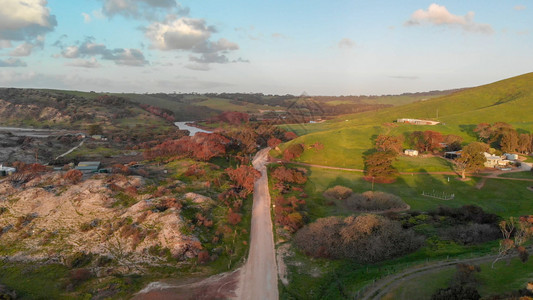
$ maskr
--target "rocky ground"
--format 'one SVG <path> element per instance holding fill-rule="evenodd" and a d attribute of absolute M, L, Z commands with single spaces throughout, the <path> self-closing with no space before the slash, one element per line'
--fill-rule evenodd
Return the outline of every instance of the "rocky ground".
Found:
<path fill-rule="evenodd" d="M 189 258 L 196 257 L 201 247 L 196 238 L 181 233 L 183 222 L 179 213 L 180 207 L 175 198 L 167 196 L 155 197 L 151 194 L 140 194 L 136 192 L 144 186 L 143 178 L 138 176 L 108 175 L 99 174 L 77 184 L 70 184 L 60 172 L 42 174 L 20 186 L 6 178 L 0 184 L 0 253 L 13 259 L 36 260 L 44 260 L 64 262 L 74 255 L 81 253 L 108 257 L 114 260 L 127 271 L 131 272 L 130 267 L 138 268 L 141 264 L 156 264 L 162 261 L 165 255 L 171 255 L 176 258 Z M 210 198 L 188 194 L 199 206 L 205 205 Z"/>

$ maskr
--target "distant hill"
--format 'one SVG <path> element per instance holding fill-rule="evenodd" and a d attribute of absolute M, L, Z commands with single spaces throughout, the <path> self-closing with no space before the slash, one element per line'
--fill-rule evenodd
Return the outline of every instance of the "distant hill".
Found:
<path fill-rule="evenodd" d="M 417 130 L 432 130 L 439 131 L 445 134 L 456 134 L 464 137 L 466 142 L 474 140 L 473 128 L 479 123 L 507 122 L 518 128 L 529 132 L 533 132 L 533 73 L 530 73 L 482 86 L 458 91 L 446 96 L 381 110 L 350 115 L 345 115 L 321 124 L 301 124 L 297 126 L 286 126 L 302 136 L 290 143 L 311 143 L 320 142 L 325 145 L 325 149 L 319 152 L 309 151 L 301 157 L 301 161 L 312 163 L 361 168 L 363 164 L 362 155 L 373 147 L 373 139 L 379 134 L 389 134 L 398 135 Z M 444 124 L 433 126 L 422 126 L 398 124 L 392 123 L 399 118 L 415 118 L 439 121 Z"/>

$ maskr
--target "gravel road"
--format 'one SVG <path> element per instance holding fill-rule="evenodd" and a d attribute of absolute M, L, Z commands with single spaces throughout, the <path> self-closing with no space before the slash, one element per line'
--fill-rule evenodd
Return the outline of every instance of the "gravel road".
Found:
<path fill-rule="evenodd" d="M 255 182 L 253 199 L 250 252 L 246 263 L 242 270 L 239 285 L 237 292 L 237 299 L 249 300 L 250 299 L 279 299 L 277 269 L 270 208 L 271 202 L 268 186 L 268 180 L 267 176 L 266 165 L 270 148 L 265 148 L 258 152 L 253 161 L 254 167 L 261 172 L 261 178 Z"/>

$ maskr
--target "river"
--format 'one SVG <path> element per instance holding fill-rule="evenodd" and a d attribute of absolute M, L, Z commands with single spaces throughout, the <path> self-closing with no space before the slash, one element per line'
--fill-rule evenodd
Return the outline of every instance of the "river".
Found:
<path fill-rule="evenodd" d="M 195 123 L 193 122 L 187 121 L 185 122 L 175 122 L 174 124 L 181 130 L 188 130 L 190 136 L 194 136 L 196 133 L 201 132 L 208 133 L 212 133 L 211 131 L 207 131 L 196 127 L 193 127 L 186 124 L 189 123 Z"/>

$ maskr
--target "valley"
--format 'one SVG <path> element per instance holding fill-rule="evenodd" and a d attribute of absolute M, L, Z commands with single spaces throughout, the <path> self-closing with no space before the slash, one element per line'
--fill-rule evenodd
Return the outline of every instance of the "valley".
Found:
<path fill-rule="evenodd" d="M 7 89 L 2 92 L 3 117 L 1 163 L 18 171 L 0 179 L 0 253 L 2 257 L 0 284 L 23 298 L 76 298 L 83 297 L 148 299 L 153 296 L 187 300 L 196 297 L 309 299 L 380 298 L 415 297 L 394 277 L 404 273 L 423 281 L 422 276 L 441 278 L 427 287 L 426 296 L 447 288 L 455 268 L 480 261 L 482 279 L 495 275 L 487 263 L 502 257 L 513 261 L 509 267 L 496 263 L 498 272 L 511 268 L 517 272 L 507 276 L 508 287 L 495 290 L 488 283 L 478 284 L 481 297 L 520 290 L 531 275 L 526 263 L 519 262 L 513 247 L 502 254 L 499 227 L 502 221 L 527 223 L 533 212 L 532 138 L 531 73 L 480 87 L 433 93 L 431 99 L 419 100 L 427 94 L 371 97 L 270 96 L 253 94 L 181 95 L 102 94 L 52 90 Z M 473 144 L 487 153 L 480 162 L 473 163 L 444 157 L 446 152 L 467 151 Z M 438 125 L 418 125 L 396 122 L 403 117 L 436 121 Z M 370 291 L 381 282 L 396 282 L 375 295 Z M 56 119 L 37 115 L 36 110 L 55 111 Z M 506 165 L 485 166 L 489 155 Z M 91 172 L 81 167 L 94 162 L 99 166 Z M 29 273 L 36 284 L 20 284 Z M 417 150 L 413 157 L 406 154 L 408 149 Z M 517 248 L 530 245 L 526 238 Z M 432 272 L 415 274 L 426 267 Z M 41 291 L 42 283 L 52 287 Z"/>

